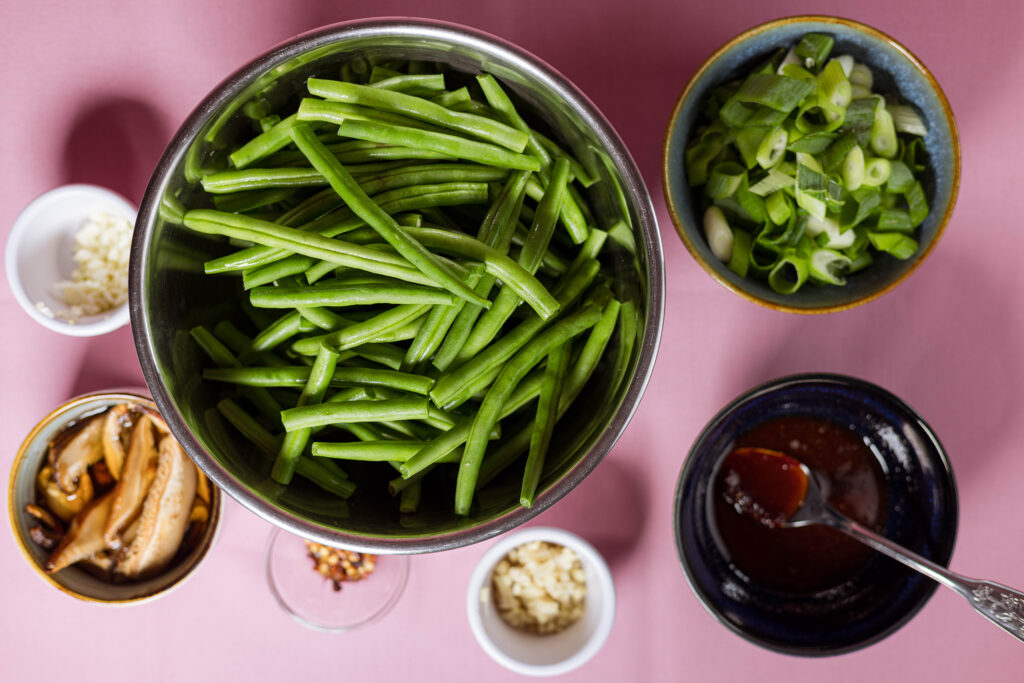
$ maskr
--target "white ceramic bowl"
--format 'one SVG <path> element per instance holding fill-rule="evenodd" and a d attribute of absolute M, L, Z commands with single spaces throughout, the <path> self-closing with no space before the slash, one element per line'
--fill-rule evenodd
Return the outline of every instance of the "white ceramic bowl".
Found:
<path fill-rule="evenodd" d="M 68 308 L 54 293 L 54 284 L 70 279 L 76 265 L 72 256 L 75 234 L 94 210 L 125 217 L 134 225 L 138 209 L 120 195 L 102 187 L 84 184 L 73 184 L 59 187 L 36 198 L 19 215 L 12 226 L 6 246 L 5 267 L 10 286 L 18 302 L 31 317 L 47 328 L 66 335 L 83 337 L 101 335 L 128 324 L 130 316 L 127 302 L 118 308 L 97 315 L 80 317 L 74 323 L 40 310 L 40 303 L 53 313 Z"/>
<path fill-rule="evenodd" d="M 593 657 L 603 645 L 611 630 L 616 608 L 614 584 L 607 564 L 603 558 L 587 541 L 576 535 L 560 529 L 547 527 L 531 527 L 504 536 L 482 557 L 471 577 L 467 593 L 467 612 L 472 632 L 483 649 L 499 664 L 520 674 L 538 676 L 560 675 L 579 667 Z M 508 552 L 521 544 L 539 540 L 561 545 L 576 551 L 586 573 L 586 593 L 584 613 L 580 620 L 565 630 L 552 635 L 535 635 L 518 630 L 505 623 L 495 607 L 490 591 L 493 569 Z"/>

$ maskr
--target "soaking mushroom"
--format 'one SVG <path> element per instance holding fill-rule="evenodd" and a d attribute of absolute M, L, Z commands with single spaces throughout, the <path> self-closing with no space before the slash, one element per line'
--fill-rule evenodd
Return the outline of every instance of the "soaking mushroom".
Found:
<path fill-rule="evenodd" d="M 104 530 L 104 537 L 109 547 L 117 547 L 121 544 L 118 536 L 120 531 L 139 515 L 148 489 L 156 473 L 157 452 L 154 446 L 154 432 L 151 418 L 145 414 L 135 423 L 120 479 L 114 490 L 114 499 L 109 517 Z"/>
<path fill-rule="evenodd" d="M 197 469 L 178 444 L 170 436 L 160 440 L 157 472 L 143 504 L 138 530 L 131 543 L 119 555 L 114 569 L 115 575 L 124 578 L 142 578 L 159 572 L 171 561 L 181 544 L 188 526 L 197 488 Z"/>
<path fill-rule="evenodd" d="M 127 448 L 134 424 L 138 418 L 136 414 L 128 404 L 118 404 L 107 412 L 104 424 L 102 440 L 104 460 L 111 475 L 115 480 L 120 479 Z"/>
<path fill-rule="evenodd" d="M 105 419 L 102 415 L 90 418 L 87 423 L 66 440 L 59 440 L 54 444 L 52 454 L 55 479 L 63 492 L 70 494 L 75 492 L 88 467 L 103 458 L 103 452 L 101 438 Z"/>
<path fill-rule="evenodd" d="M 63 539 L 46 562 L 45 569 L 48 573 L 54 573 L 74 563 L 92 556 L 106 550 L 103 531 L 113 500 L 113 494 L 109 493 L 90 502 L 82 512 L 76 515 Z"/>

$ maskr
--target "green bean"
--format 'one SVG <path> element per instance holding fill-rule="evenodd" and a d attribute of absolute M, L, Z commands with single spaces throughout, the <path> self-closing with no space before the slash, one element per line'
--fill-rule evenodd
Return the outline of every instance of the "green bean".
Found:
<path fill-rule="evenodd" d="M 457 316 L 464 307 L 459 301 L 449 306 L 434 306 L 423 325 L 419 333 L 408 347 L 402 365 L 403 369 L 410 370 L 424 364 L 440 347 Z M 471 269 L 466 284 L 475 288 L 483 275 L 483 268 L 478 265 Z"/>
<path fill-rule="evenodd" d="M 399 470 L 404 478 L 417 477 L 452 454 L 464 444 L 469 434 L 471 422 L 463 420 L 450 428 L 432 441 L 426 444 L 422 450 L 400 465 Z M 514 413 L 539 395 L 543 374 L 530 375 L 520 383 L 512 396 L 503 407 L 499 419 L 503 419 Z"/>
<path fill-rule="evenodd" d="M 529 235 L 517 263 L 532 275 L 537 273 L 554 232 L 555 224 L 565 193 L 568 171 L 568 162 L 561 158 L 555 165 L 552 172 L 551 181 L 538 207 Z M 478 353 L 499 333 L 502 327 L 520 303 L 520 298 L 511 287 L 503 287 L 499 292 L 490 309 L 483 313 L 467 339 L 455 362 L 460 364 Z"/>
<path fill-rule="evenodd" d="M 274 456 L 278 450 L 281 439 L 268 431 L 230 399 L 223 399 L 217 405 L 218 410 L 241 434 L 269 456 Z M 356 484 L 348 480 L 346 474 L 337 467 L 326 467 L 327 463 L 322 463 L 300 455 L 294 471 L 326 491 L 343 498 L 351 497 L 356 488 Z"/>
<path fill-rule="evenodd" d="M 190 336 L 211 359 L 217 365 L 222 368 L 239 368 L 241 364 L 228 348 L 201 325 L 190 329 Z M 266 390 L 254 388 L 243 389 L 242 394 L 252 403 L 263 416 L 279 424 L 281 406 Z"/>
<path fill-rule="evenodd" d="M 403 514 L 411 514 L 416 512 L 419 506 L 422 495 L 422 481 L 416 481 L 401 491 L 400 496 L 399 511 Z"/>
<path fill-rule="evenodd" d="M 399 73 L 388 77 L 374 81 L 371 76 L 371 87 L 390 90 L 398 92 L 406 92 L 417 89 L 427 91 L 443 91 L 445 87 L 443 74 L 403 74 Z"/>
<path fill-rule="evenodd" d="M 294 352 L 304 355 L 313 355 L 321 342 L 329 344 L 339 350 L 345 350 L 380 338 L 386 333 L 400 328 L 407 323 L 425 314 L 430 309 L 429 305 L 406 304 L 389 309 L 369 319 L 328 334 L 315 337 L 297 340 L 291 347 Z"/>
<path fill-rule="evenodd" d="M 350 164 L 360 164 L 377 161 L 436 160 L 454 161 L 453 157 L 436 151 L 411 148 L 360 140 L 351 140 L 346 142 L 325 145 L 329 151 L 343 163 Z M 274 167 L 308 165 L 308 160 L 300 151 L 284 149 L 264 159 L 265 166 Z"/>
<path fill-rule="evenodd" d="M 546 322 L 538 316 L 532 315 L 512 330 L 457 368 L 440 376 L 429 394 L 436 405 L 449 410 L 464 402 L 482 388 L 479 380 L 492 376 L 496 369 L 526 344 L 544 328 Z M 591 259 L 577 271 L 566 275 L 557 291 L 559 304 L 564 309 L 579 297 L 595 278 L 600 268 L 598 262 Z"/>
<path fill-rule="evenodd" d="M 321 262 L 310 257 L 299 255 L 294 255 L 258 268 L 250 269 L 243 271 L 243 288 L 248 290 L 286 278 L 293 275 L 303 274 L 313 265 Z M 331 265 L 336 267 L 336 263 Z"/>
<path fill-rule="evenodd" d="M 311 451 L 313 456 L 350 460 L 382 462 L 404 462 L 421 450 L 424 444 L 419 441 L 405 441 L 384 440 L 380 441 L 336 442 L 313 442 Z"/>
<path fill-rule="evenodd" d="M 338 160 L 328 153 L 306 125 L 299 124 L 292 129 L 291 134 L 298 147 L 309 157 L 311 162 L 329 181 L 331 185 L 351 209 L 376 231 L 400 254 L 422 273 L 455 295 L 485 307 L 490 305 L 489 301 L 478 296 L 446 266 L 442 263 L 418 241 L 408 233 L 416 228 L 402 228 L 384 211 L 366 196 Z"/>
<path fill-rule="evenodd" d="M 250 348 L 241 356 L 244 361 L 255 357 L 259 352 L 271 350 L 290 338 L 299 333 L 302 316 L 296 311 L 284 314 L 263 330 L 254 338 Z"/>
<path fill-rule="evenodd" d="M 401 264 L 401 258 L 376 250 L 363 247 L 251 218 L 205 210 L 194 210 L 187 213 L 184 220 L 187 227 L 202 233 L 242 236 L 264 245 L 284 248 L 303 255 L 322 259 L 364 271 L 373 272 L 409 282 L 430 286 L 435 284 L 435 280 L 419 271 Z"/>
<path fill-rule="evenodd" d="M 389 368 L 393 370 L 400 370 L 405 351 L 399 347 L 389 343 L 377 342 L 367 342 L 349 349 L 357 356 Z"/>
<path fill-rule="evenodd" d="M 249 212 L 289 200 L 296 194 L 295 188 L 285 187 L 274 187 L 266 189 L 259 189 L 227 195 L 217 195 L 213 197 L 213 204 L 219 210 L 229 212 Z"/>
<path fill-rule="evenodd" d="M 590 173 L 581 165 L 579 161 L 569 154 L 553 141 L 542 134 L 534 130 L 532 134 L 541 144 L 553 158 L 564 158 L 569 161 L 573 178 L 585 188 L 588 188 L 598 181 L 598 178 Z"/>
<path fill-rule="evenodd" d="M 509 172 L 505 169 L 462 163 L 437 163 L 433 164 L 403 166 L 387 170 L 368 170 L 366 175 L 358 176 L 354 174 L 354 167 L 349 167 L 349 171 L 366 194 L 373 195 L 389 190 L 428 183 L 437 184 L 452 182 L 491 182 L 503 179 Z M 328 185 L 327 180 L 319 171 L 311 168 L 275 168 L 262 169 L 230 170 L 204 176 L 202 183 L 207 192 L 220 194 L 256 188 L 281 187 L 314 187 Z"/>
<path fill-rule="evenodd" d="M 374 198 L 382 210 L 391 213 L 422 209 L 427 207 L 479 203 L 486 202 L 488 194 L 486 183 L 443 183 L 404 187 L 382 193 Z M 266 265 L 295 252 L 291 249 L 260 245 L 209 261 L 204 266 L 206 274 L 218 273 Z M 348 215 L 337 216 L 329 213 L 301 226 L 300 230 L 331 238 L 343 233 L 367 225 L 362 219 L 346 211 Z M 337 197 L 333 189 L 329 188 L 330 192 Z"/>
<path fill-rule="evenodd" d="M 447 108 L 454 108 L 459 105 L 463 105 L 470 102 L 471 98 L 468 89 L 464 86 L 455 90 L 438 94 L 430 99 L 434 103 Z"/>
<path fill-rule="evenodd" d="M 310 93 L 330 100 L 366 106 L 379 110 L 400 114 L 437 125 L 500 145 L 515 152 L 523 152 L 529 139 L 526 134 L 502 123 L 480 116 L 453 111 L 428 100 L 398 92 L 394 92 L 350 83 L 311 78 L 306 82 Z"/>
<path fill-rule="evenodd" d="M 338 422 L 375 422 L 385 420 L 425 419 L 429 415 L 428 400 L 421 398 L 409 398 L 404 399 L 377 401 L 352 401 L 344 403 L 328 403 L 295 407 L 282 411 L 281 415 L 282 423 L 287 431 L 322 426 Z"/>
<path fill-rule="evenodd" d="M 525 186 L 530 176 L 529 172 L 519 172 L 512 175 L 498 193 L 497 198 L 488 211 L 478 231 L 477 239 L 501 253 L 508 252 L 517 218 L 525 196 Z M 480 313 L 480 308 L 463 306 L 455 315 L 444 338 L 433 359 L 434 366 L 441 370 L 446 370 L 456 359 L 469 336 Z M 479 278 L 473 289 L 481 296 L 488 297 L 496 279 L 493 274 L 485 274 Z"/>
<path fill-rule="evenodd" d="M 419 471 L 407 478 L 399 477 L 392 479 L 389 483 L 389 492 L 391 496 L 399 495 L 406 490 L 415 486 L 420 483 L 425 476 L 439 463 L 435 463 Z"/>
<path fill-rule="evenodd" d="M 532 506 L 555 424 L 557 420 L 559 405 L 569 365 L 569 343 L 564 343 L 549 353 L 544 379 L 539 396 L 536 417 L 532 429 L 528 456 L 524 472 L 519 502 L 525 507 Z"/>
<path fill-rule="evenodd" d="M 220 340 L 236 355 L 241 355 L 248 351 L 252 343 L 253 339 L 241 331 L 232 323 L 226 320 L 220 320 L 214 328 L 214 334 Z M 289 364 L 271 351 L 264 351 L 253 355 L 253 359 L 263 363 L 268 366 L 281 367 Z"/>
<path fill-rule="evenodd" d="M 600 320 L 592 329 L 583 348 L 573 363 L 566 379 L 558 409 L 558 420 L 562 417 L 593 375 L 614 331 L 620 305 L 617 301 L 612 300 L 605 308 Z M 476 484 L 477 489 L 486 485 L 520 457 L 528 445 L 532 429 L 527 426 L 514 435 L 503 440 L 494 453 L 488 454 L 480 468 L 480 474 Z"/>
<path fill-rule="evenodd" d="M 317 327 L 329 331 L 334 331 L 350 325 L 355 324 L 355 320 L 339 315 L 328 309 L 323 307 L 317 307 L 297 306 L 296 309 L 302 317 L 310 322 Z"/>
<path fill-rule="evenodd" d="M 605 308 L 601 319 L 592 329 L 581 351 L 571 366 L 559 403 L 558 420 L 565 413 L 589 380 L 596 368 L 616 328 L 616 323 L 620 310 L 620 302 L 612 300 Z M 528 426 L 516 434 L 504 440 L 494 452 L 486 456 L 481 467 L 477 484 L 477 489 L 487 485 L 496 476 L 519 457 L 530 443 L 532 429 Z"/>
<path fill-rule="evenodd" d="M 308 379 L 296 405 L 301 406 L 320 404 L 334 375 L 338 354 L 327 346 L 322 346 L 312 367 L 307 373 Z M 312 430 L 307 428 L 287 431 L 282 442 L 271 471 L 271 477 L 282 484 L 289 484 L 294 473 L 297 460 L 305 448 Z"/>
<path fill-rule="evenodd" d="M 357 306 L 385 304 L 418 304 L 451 305 L 455 298 L 449 293 L 442 290 L 415 285 L 402 284 L 382 285 L 372 287 L 356 284 L 328 283 L 321 286 L 296 286 L 260 287 L 250 290 L 250 302 L 254 307 L 269 308 L 294 308 L 298 306 L 317 307 L 329 306 L 334 307 Z"/>
<path fill-rule="evenodd" d="M 488 103 L 505 123 L 527 135 L 526 148 L 529 153 L 538 158 L 543 169 L 551 165 L 551 157 L 535 137 L 529 127 L 516 110 L 512 102 L 494 77 L 489 74 L 480 74 L 476 79 L 481 88 Z"/>
<path fill-rule="evenodd" d="M 240 364 L 228 348 L 217 339 L 203 326 L 196 326 L 189 331 L 193 339 L 218 367 L 225 368 L 236 367 L 240 367 Z"/>
<path fill-rule="evenodd" d="M 229 155 L 229 159 L 235 167 L 241 169 L 270 154 L 286 146 L 291 142 L 290 133 L 292 127 L 298 122 L 297 115 L 292 115 L 284 119 L 267 131 L 256 137 Z"/>
<path fill-rule="evenodd" d="M 506 255 L 467 235 L 452 233 L 436 228 L 410 228 L 405 231 L 426 246 L 484 263 L 488 273 L 493 275 L 518 294 L 541 318 L 550 319 L 559 311 L 558 302 L 537 279 Z"/>
<path fill-rule="evenodd" d="M 560 218 L 574 244 L 581 244 L 586 240 L 590 232 L 589 228 L 578 204 L 574 201 L 569 200 L 570 195 L 567 190 L 566 200 L 562 202 L 560 209 Z M 543 198 L 545 191 L 539 182 L 533 181 L 527 185 L 527 195 L 532 199 L 539 201 Z"/>
<path fill-rule="evenodd" d="M 361 367 L 338 366 L 329 379 L 330 386 L 335 387 L 354 385 L 369 387 L 384 387 L 426 396 L 435 381 L 425 376 L 396 371 Z M 311 368 L 303 366 L 290 366 L 286 367 L 271 367 L 217 368 L 204 370 L 203 377 L 209 380 L 256 387 L 291 387 L 304 385 L 310 377 Z"/>
<path fill-rule="evenodd" d="M 306 168 L 278 168 L 274 169 L 253 169 L 224 171 L 204 176 L 201 181 L 203 188 L 206 192 L 217 195 L 270 187 L 277 188 L 297 188 L 321 186 L 326 184 L 321 175 L 314 170 Z"/>
<path fill-rule="evenodd" d="M 449 134 L 384 123 L 345 119 L 339 126 L 339 136 L 382 143 L 399 145 L 436 151 L 458 158 L 476 162 L 485 165 L 519 170 L 538 171 L 540 167 L 537 158 L 528 155 L 512 152 L 499 146 L 472 140 Z M 301 105 L 298 115 L 301 121 L 304 115 Z"/>
<path fill-rule="evenodd" d="M 340 125 L 347 121 L 357 121 L 374 125 L 386 125 L 400 128 L 433 133 L 443 133 L 444 129 L 430 123 L 402 115 L 353 104 L 309 98 L 304 98 L 300 104 L 298 119 L 304 122 L 320 122 Z"/>
<path fill-rule="evenodd" d="M 468 515 L 490 430 L 499 417 L 501 409 L 521 379 L 553 349 L 593 326 L 601 318 L 602 312 L 594 306 L 589 306 L 563 318 L 524 347 L 507 363 L 489 390 L 472 423 L 459 469 L 456 487 L 455 510 L 458 515 Z"/>

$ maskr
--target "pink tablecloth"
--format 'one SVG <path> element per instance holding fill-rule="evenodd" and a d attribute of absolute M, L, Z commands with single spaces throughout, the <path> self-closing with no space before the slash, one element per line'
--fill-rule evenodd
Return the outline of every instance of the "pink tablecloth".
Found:
<path fill-rule="evenodd" d="M 975 614 L 954 594 L 941 589 L 913 621 L 887 640 L 854 654 L 823 660 L 800 660 L 760 650 L 722 628 L 701 607 L 683 580 L 672 539 L 672 494 L 683 456 L 703 425 L 726 401 L 755 384 L 791 372 L 825 370 L 853 374 L 883 385 L 915 407 L 940 435 L 952 458 L 962 499 L 955 569 L 1024 587 L 1024 525 L 1020 505 L 1024 466 L 1024 307 L 1020 304 L 1024 195 L 1020 188 L 1021 116 L 1024 105 L 1024 6 L 1018 0 L 961 2 L 934 0 L 838 2 L 651 2 L 647 1 L 377 2 L 260 1 L 70 2 L 5 0 L 0 6 L 0 86 L 4 91 L 0 135 L 0 237 L 30 198 L 60 183 L 83 181 L 106 185 L 138 202 L 159 152 L 193 105 L 227 73 L 278 41 L 325 23 L 373 15 L 421 15 L 458 21 L 498 34 L 531 50 L 573 79 L 607 115 L 634 153 L 658 209 L 668 274 L 666 325 L 654 378 L 626 435 L 594 474 L 538 521 L 575 531 L 594 541 L 611 563 L 619 593 L 619 612 L 610 639 L 594 660 L 566 678 L 581 681 L 739 680 L 834 681 L 897 680 L 1021 680 L 1022 646 Z M 675 97 L 703 59 L 728 38 L 766 19 L 810 11 L 838 13 L 876 26 L 900 39 L 931 68 L 952 102 L 962 135 L 963 181 L 954 221 L 930 260 L 899 290 L 857 310 L 823 317 L 784 316 L 741 300 L 712 282 L 684 251 L 664 210 L 659 164 L 663 129 Z M 7 532 L 0 541 L 0 680 L 37 680 L 55 673 L 58 680 L 320 680 L 514 680 L 476 646 L 463 613 L 464 590 L 474 564 L 489 544 L 413 559 L 408 592 L 391 614 L 373 626 L 343 637 L 312 633 L 287 619 L 264 586 L 262 556 L 270 526 L 230 502 L 219 542 L 200 573 L 177 592 L 151 605 L 107 610 L 66 598 L 32 575 Z M 4 390 L 0 437 L 0 468 L 6 471 L 23 436 L 39 418 L 68 397 L 86 391 L 142 382 L 129 329 L 90 341 L 62 337 L 31 322 L 4 285 L 0 290 L 0 369 Z"/>

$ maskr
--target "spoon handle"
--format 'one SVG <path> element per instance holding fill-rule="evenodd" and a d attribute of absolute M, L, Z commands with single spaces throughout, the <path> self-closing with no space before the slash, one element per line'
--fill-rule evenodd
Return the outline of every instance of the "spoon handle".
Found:
<path fill-rule="evenodd" d="M 832 525 L 886 555 L 924 574 L 959 593 L 980 613 L 1018 639 L 1024 641 L 1024 593 L 998 583 L 972 579 L 951 571 L 925 558 L 918 555 L 853 521 L 844 518 L 833 521 Z"/>

